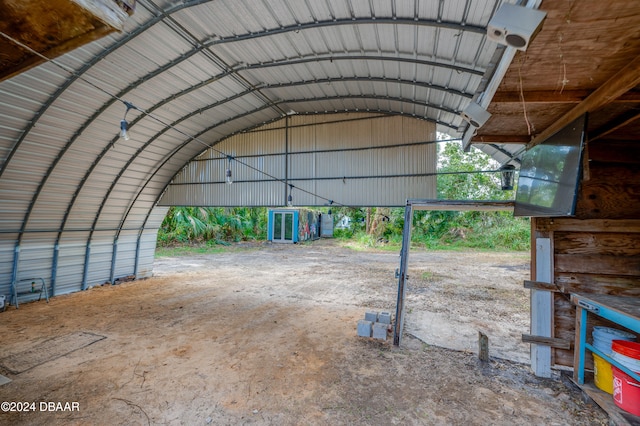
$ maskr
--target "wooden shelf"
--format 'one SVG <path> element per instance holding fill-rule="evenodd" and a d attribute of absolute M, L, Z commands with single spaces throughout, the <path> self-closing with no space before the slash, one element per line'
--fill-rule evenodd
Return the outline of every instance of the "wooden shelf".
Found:
<path fill-rule="evenodd" d="M 631 371 L 587 342 L 587 330 L 588 314 L 596 315 L 613 322 L 627 329 L 640 333 L 640 299 L 636 298 L 606 295 L 580 294 L 572 293 L 571 300 L 576 307 L 576 315 L 574 361 L 574 380 L 583 390 L 589 396 L 604 410 L 608 413 L 612 422 L 617 425 L 640 425 L 640 418 L 621 409 L 616 405 L 611 395 L 596 388 L 593 383 L 585 383 L 585 362 L 586 352 L 589 351 L 596 354 L 640 382 L 640 374 Z"/>

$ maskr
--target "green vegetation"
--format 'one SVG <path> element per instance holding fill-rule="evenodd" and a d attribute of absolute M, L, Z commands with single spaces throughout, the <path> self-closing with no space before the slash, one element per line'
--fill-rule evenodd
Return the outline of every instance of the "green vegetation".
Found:
<path fill-rule="evenodd" d="M 231 242 L 262 240 L 266 240 L 267 216 L 267 208 L 248 208 L 244 207 L 230 208 L 196 207 L 171 207 L 164 220 L 158 233 L 158 246 L 163 247 L 185 244 L 210 245 L 227 245 Z"/>
<path fill-rule="evenodd" d="M 530 222 L 528 218 L 515 218 L 510 212 L 446 211 L 415 211 L 413 217 L 412 246 L 426 248 L 430 250 L 496 250 L 521 251 L 528 250 L 530 242 Z M 463 153 L 458 143 L 447 143 L 440 147 L 439 155 L 441 159 L 438 169 L 437 186 L 439 199 L 460 200 L 506 200 L 514 198 L 514 191 L 502 191 L 500 187 L 500 177 L 498 173 L 475 173 L 475 171 L 497 170 L 498 166 L 485 154 L 474 148 L 468 153 Z M 349 216 L 352 220 L 352 226 L 347 230 L 336 230 L 333 235 L 352 247 L 385 247 L 391 250 L 396 250 L 401 246 L 404 223 L 404 208 L 376 208 L 362 209 L 340 208 L 334 210 L 337 214 Z"/>
<path fill-rule="evenodd" d="M 530 242 L 530 222 L 528 218 L 516 218 L 509 212 L 495 212 L 415 211 L 413 218 L 412 246 L 435 250 L 504 250 L 523 251 L 528 250 Z M 186 249 L 180 246 L 188 245 L 195 246 L 190 252 L 213 252 L 232 242 L 265 240 L 267 232 L 267 208 L 258 208 L 171 207 L 158 233 L 159 254 L 175 255 Z M 499 173 L 477 173 L 477 171 L 497 170 L 498 165 L 482 152 L 473 148 L 470 153 L 463 153 L 458 143 L 447 143 L 440 146 L 437 186 L 439 199 L 462 200 L 498 200 L 513 199 L 514 191 L 501 191 Z M 333 207 L 332 211 L 336 219 L 346 216 L 352 220 L 347 229 L 334 229 L 334 236 L 353 249 L 379 248 L 398 251 L 401 245 L 404 222 L 404 208 L 363 208 Z"/>

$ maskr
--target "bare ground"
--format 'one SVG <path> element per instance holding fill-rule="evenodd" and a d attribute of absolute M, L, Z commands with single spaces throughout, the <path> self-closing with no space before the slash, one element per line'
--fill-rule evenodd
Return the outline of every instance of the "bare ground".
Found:
<path fill-rule="evenodd" d="M 528 347 L 519 342 L 521 334 L 528 332 L 528 296 L 521 284 L 528 276 L 528 257 L 511 253 L 431 253 L 412 250 L 410 258 L 406 332 L 400 349 L 384 341 L 356 337 L 356 323 L 369 310 L 394 312 L 397 285 L 393 275 L 399 259 L 397 252 L 354 251 L 327 240 L 301 245 L 256 245 L 236 247 L 222 254 L 157 259 L 152 279 L 93 288 L 89 291 L 53 298 L 50 303 L 34 302 L 0 314 L 0 367 L 7 356 L 29 357 L 45 341 L 83 331 L 106 338 L 22 372 L 0 371 L 13 381 L 0 387 L 0 401 L 36 402 L 36 412 L 0 412 L 0 424 L 99 425 L 337 424 L 600 425 L 609 422 L 605 414 L 565 380 L 535 378 L 526 364 Z M 483 364 L 475 354 L 478 330 L 489 335 L 492 360 Z M 40 412 L 42 402 L 78 402 L 79 411 Z"/>

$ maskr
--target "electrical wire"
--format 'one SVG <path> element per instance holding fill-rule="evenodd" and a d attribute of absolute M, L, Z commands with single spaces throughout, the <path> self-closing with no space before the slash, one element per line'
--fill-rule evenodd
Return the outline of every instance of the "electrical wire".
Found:
<path fill-rule="evenodd" d="M 127 101 L 92 82 L 83 76 L 53 59 L 46 56 L 3 32 L 0 31 L 0 35 L 15 44 L 46 61 L 54 65 L 106 95 L 121 102 L 127 107 L 127 111 L 133 109 L 138 111 L 147 117 L 152 119 L 158 122 L 164 126 L 184 136 L 189 140 L 197 142 L 201 144 L 208 149 L 212 150 L 224 158 L 232 157 L 238 163 L 263 175 L 273 180 L 278 181 L 297 189 L 302 192 L 328 202 L 333 200 L 326 197 L 313 193 L 302 188 L 293 186 L 285 181 L 284 179 L 278 178 L 262 170 L 236 159 L 235 158 L 194 136 L 183 131 L 169 123 L 137 106 L 131 102 Z M 347 205 L 339 204 L 345 206 Z"/>
<path fill-rule="evenodd" d="M 106 95 L 123 103 L 128 110 L 133 109 L 141 113 L 145 116 L 180 134 L 190 140 L 194 141 L 222 156 L 218 159 L 225 159 L 232 158 L 236 163 L 255 171 L 272 180 L 283 183 L 291 188 L 325 201 L 331 206 L 350 207 L 354 207 L 347 205 L 297 186 L 293 185 L 286 180 L 279 178 L 268 173 L 218 149 L 213 146 L 165 121 L 153 114 L 143 109 L 115 94 L 110 92 L 97 84 L 89 80 L 72 69 L 22 43 L 4 32 L 0 31 L 1 36 L 31 53 L 39 57 L 45 61 L 54 65 Z M 487 171 L 457 172 L 451 172 L 431 173 L 425 175 L 454 174 L 485 173 L 492 173 L 499 172 L 499 170 L 485 170 Z M 460 141 L 460 138 L 447 139 L 423 142 L 426 143 L 443 143 L 456 141 Z"/>

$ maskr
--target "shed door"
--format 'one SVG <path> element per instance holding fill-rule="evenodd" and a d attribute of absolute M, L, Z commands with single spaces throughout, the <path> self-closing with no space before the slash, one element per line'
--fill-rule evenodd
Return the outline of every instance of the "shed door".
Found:
<path fill-rule="evenodd" d="M 293 226 L 294 222 L 293 217 L 293 212 L 274 212 L 273 229 L 273 241 L 286 242 L 293 242 Z"/>

